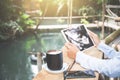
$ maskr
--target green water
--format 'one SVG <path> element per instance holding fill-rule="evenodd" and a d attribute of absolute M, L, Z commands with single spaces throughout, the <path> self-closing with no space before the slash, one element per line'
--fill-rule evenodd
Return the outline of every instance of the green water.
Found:
<path fill-rule="evenodd" d="M 45 33 L 43 34 L 38 34 L 39 38 L 39 44 L 37 43 L 35 38 L 34 35 L 33 35 L 26 37 L 23 38 L 19 40 L 17 40 L 13 42 L 6 43 L 2 43 L 0 46 L 0 55 L 1 53 L 0 58 L 0 80 L 32 80 L 32 78 L 34 74 L 32 70 L 32 66 L 30 58 L 30 54 L 28 52 L 32 51 L 34 48 L 34 51 L 38 51 L 45 52 L 50 49 L 61 49 L 64 43 L 64 40 L 61 34 L 59 33 Z"/>
<path fill-rule="evenodd" d="M 42 35 L 40 35 L 41 39 L 40 38 L 41 43 L 41 47 L 40 48 L 42 52 L 46 52 L 51 49 L 53 49 L 56 50 L 54 49 L 61 50 L 62 46 L 64 45 L 65 41 L 62 35 L 63 34 L 57 33 L 45 33 Z"/>
<path fill-rule="evenodd" d="M 4 44 L 3 43 L 1 47 L 0 45 L 0 55 L 1 53 L 0 58 L 0 80 L 31 80 L 32 78 L 32 74 L 31 70 L 30 65 L 29 55 L 25 53 L 27 53 L 27 52 L 24 47 L 24 41 L 18 41 L 16 42 Z"/>

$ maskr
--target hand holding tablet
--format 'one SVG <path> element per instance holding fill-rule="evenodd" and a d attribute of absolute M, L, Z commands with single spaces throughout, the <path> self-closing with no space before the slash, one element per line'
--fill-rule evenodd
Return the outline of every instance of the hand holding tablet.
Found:
<path fill-rule="evenodd" d="M 64 37 L 67 42 L 70 42 L 76 45 L 81 51 L 86 49 L 94 45 L 94 42 L 93 41 L 88 34 L 87 27 L 86 29 L 85 25 L 82 24 L 78 26 L 72 26 L 68 28 L 61 30 L 62 33 Z"/>

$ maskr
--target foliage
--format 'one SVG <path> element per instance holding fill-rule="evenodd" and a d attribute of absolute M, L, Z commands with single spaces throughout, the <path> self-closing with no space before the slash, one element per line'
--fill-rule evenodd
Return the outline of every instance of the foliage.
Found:
<path fill-rule="evenodd" d="M 7 22 L 0 22 L 1 26 L 0 24 L 0 39 L 5 40 L 10 38 L 14 38 L 17 32 L 21 33 L 19 34 L 23 33 L 23 29 L 19 26 L 21 25 L 19 25 L 14 21 L 11 20 Z"/>
<path fill-rule="evenodd" d="M 88 23 L 90 22 L 85 19 L 81 19 L 80 23 L 85 24 L 90 24 Z"/>
<path fill-rule="evenodd" d="M 22 13 L 18 19 L 15 21 L 19 22 L 17 23 L 21 25 L 20 26 L 24 29 L 22 30 L 26 30 L 27 27 L 30 27 L 34 25 L 35 23 L 36 22 L 29 17 L 31 16 L 26 13 Z"/>
<path fill-rule="evenodd" d="M 69 7 L 68 2 L 71 0 L 40 0 L 40 6 L 41 4 L 40 8 L 41 7 L 40 9 L 43 11 L 43 15 L 46 16 L 67 16 L 68 15 L 68 11 Z M 81 7 L 82 9 L 84 5 L 84 7 L 87 6 L 87 9 L 89 7 L 93 9 L 94 11 L 98 12 L 98 10 L 100 10 L 102 2 L 102 0 L 72 0 L 73 2 L 72 1 L 73 7 L 73 15 L 79 15 L 78 12 Z M 51 13 L 52 12 L 54 13 Z"/>
<path fill-rule="evenodd" d="M 0 24 L 1 22 L 0 27 L 0 34 L 1 32 L 0 36 L 0 40 L 1 39 L 5 40 L 11 37 L 15 36 L 17 31 L 19 32 L 20 31 L 19 35 L 22 31 L 23 33 L 23 31 L 25 28 L 34 24 L 34 22 L 31 18 L 30 20 L 30 17 L 26 16 L 27 15 L 22 7 L 22 0 L 3 0 L 1 4 L 0 2 Z"/>
<path fill-rule="evenodd" d="M 88 6 L 84 6 L 82 7 L 78 10 L 78 14 L 84 16 L 88 15 L 92 15 L 95 14 L 95 11 L 92 7 Z"/>
<path fill-rule="evenodd" d="M 32 25 L 36 24 L 34 20 L 32 20 L 30 15 L 27 14 L 23 7 L 23 4 L 22 3 L 26 1 L 27 5 L 30 4 L 29 7 L 35 10 L 38 10 L 36 9 L 35 5 L 36 6 L 38 6 L 39 12 L 38 11 L 39 16 L 53 16 L 51 17 L 58 16 L 68 16 L 68 11 L 69 7 L 68 2 L 69 1 L 71 0 L 28 0 L 30 1 L 26 0 L 3 0 L 0 4 L 0 24 L 1 22 L 0 27 L 0 32 L 4 32 L 4 29 L 8 29 L 6 32 L 5 34 L 9 33 L 10 32 L 12 31 L 10 29 L 11 29 L 15 30 L 13 28 L 14 27 L 10 26 L 11 23 L 10 23 L 12 20 L 12 24 L 14 25 L 13 21 L 14 22 L 18 25 L 15 25 L 21 28 L 17 28 L 21 30 L 25 30 L 28 28 L 26 27 L 34 26 Z M 75 14 L 75 16 L 79 15 L 82 16 L 97 15 L 101 15 L 102 8 L 102 4 L 104 0 L 72 0 L 73 2 L 73 6 L 72 13 L 73 17 Z M 88 24 L 90 20 L 89 18 L 85 17 L 86 18 L 82 18 L 80 22 L 83 23 Z M 119 4 L 118 1 L 119 0 L 105 0 L 105 2 L 117 4 Z M 61 22 L 61 23 L 65 21 L 61 19 L 57 20 Z M 31 3 L 35 2 L 34 6 L 33 6 L 32 4 L 32 8 L 30 2 Z M 6 23 L 9 24 L 9 25 L 6 26 Z M 2 38 L 3 40 L 3 36 L 1 37 L 0 38 Z M 9 29 L 8 28 L 10 27 L 12 27 Z M 6 39 L 8 38 L 4 38 L 5 39 Z M 33 7 L 35 7 L 34 9 Z M 30 8 L 29 10 L 31 10 Z"/>
<path fill-rule="evenodd" d="M 97 15 L 101 15 L 102 11 L 101 13 L 102 9 L 102 0 L 72 0 L 73 2 L 72 1 L 73 6 L 72 9 L 73 7 L 72 11 L 72 15 L 75 16 L 82 16 Z M 41 5 L 41 9 L 43 10 L 44 16 L 68 16 L 68 11 L 69 7 L 68 2 L 71 0 L 47 0 L 42 2 L 39 4 L 44 4 L 43 8 Z M 84 18 L 83 17 L 82 22 L 87 22 L 88 24 L 88 21 L 92 21 L 90 20 L 92 19 Z M 51 15 L 51 11 L 55 13 L 53 13 Z M 55 11 L 52 11 L 53 10 Z"/>
<path fill-rule="evenodd" d="M 21 0 L 20 1 L 14 0 L 5 0 L 1 3 L 0 4 L 0 18 L 1 16 L 0 21 L 5 21 L 3 22 L 10 20 L 15 20 L 19 17 L 20 13 L 22 10 L 21 4 Z"/>
<path fill-rule="evenodd" d="M 89 24 L 90 18 L 88 22 L 88 17 L 85 17 L 90 15 L 96 14 L 94 9 L 92 7 L 88 6 L 84 6 L 82 7 L 78 10 L 78 15 L 83 16 L 84 16 L 84 18 L 81 18 L 80 22 L 84 24 Z"/>

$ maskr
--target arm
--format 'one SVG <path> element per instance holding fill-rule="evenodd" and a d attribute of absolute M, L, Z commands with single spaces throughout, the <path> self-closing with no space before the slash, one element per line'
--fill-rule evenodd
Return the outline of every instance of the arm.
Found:
<path fill-rule="evenodd" d="M 69 57 L 73 59 L 76 59 L 74 60 L 82 66 L 82 67 L 96 71 L 98 71 L 98 72 L 106 75 L 110 77 L 116 77 L 120 76 L 120 66 L 119 68 L 120 64 L 120 55 L 111 59 L 108 59 L 104 60 L 93 57 L 83 53 L 84 52 L 80 51 L 79 50 L 75 45 L 70 43 L 66 43 L 65 45 L 65 49 L 64 47 L 65 50 L 63 50 L 63 53 L 66 49 L 66 52 L 68 56 Z"/>
<path fill-rule="evenodd" d="M 101 42 L 98 46 L 97 48 L 103 52 L 104 52 L 104 53 L 108 58 L 112 58 L 116 56 L 119 56 L 120 54 L 120 52 L 118 52 L 113 48 Z"/>
<path fill-rule="evenodd" d="M 118 55 L 119 51 L 118 53 L 114 48 L 110 47 L 104 43 L 100 42 L 100 40 L 98 36 L 96 34 L 89 30 L 89 34 L 91 38 L 92 38 L 94 42 L 96 47 L 104 53 L 107 57 L 112 58 L 115 56 L 116 56 L 120 55 L 119 53 Z"/>
<path fill-rule="evenodd" d="M 82 67 L 96 71 L 98 71 L 98 72 L 106 75 L 110 77 L 116 77 L 120 76 L 120 67 L 117 66 L 120 66 L 120 56 L 116 57 L 116 58 L 104 60 L 100 59 L 87 55 L 82 52 L 77 52 L 76 57 L 76 62 L 79 63 Z"/>
<path fill-rule="evenodd" d="M 68 43 L 65 44 L 66 54 L 67 52 L 68 57 L 75 59 L 77 63 L 79 63 L 82 67 L 94 70 L 95 71 L 99 71 L 97 72 L 102 73 L 108 76 L 112 77 L 116 77 L 120 76 L 120 66 L 119 68 L 120 64 L 120 57 L 119 53 L 117 56 L 115 52 L 115 55 L 114 55 L 113 54 L 114 50 L 112 49 L 113 51 L 112 52 L 112 53 L 109 54 L 109 50 L 107 53 L 106 50 L 107 49 L 109 49 L 111 50 L 110 48 L 108 48 L 108 46 L 104 44 L 102 45 L 99 40 L 100 39 L 96 40 L 95 41 L 96 47 L 97 47 L 102 51 L 103 51 L 110 56 L 111 55 L 112 59 L 108 59 L 104 60 L 93 57 L 83 53 L 84 52 L 79 51 L 79 50 L 74 44 Z M 92 36 L 93 39 L 97 39 L 98 38 L 94 38 L 98 36 Z M 112 57 L 112 55 L 114 56 L 115 57 Z"/>

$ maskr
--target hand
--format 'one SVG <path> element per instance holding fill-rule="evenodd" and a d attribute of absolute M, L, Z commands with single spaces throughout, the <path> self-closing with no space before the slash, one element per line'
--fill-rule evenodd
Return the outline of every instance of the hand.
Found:
<path fill-rule="evenodd" d="M 63 52 L 66 52 L 68 57 L 74 59 L 76 58 L 76 54 L 79 50 L 74 44 L 70 43 L 65 43 L 64 47 Z"/>
<path fill-rule="evenodd" d="M 100 42 L 100 40 L 97 34 L 93 33 L 92 31 L 88 30 L 90 36 L 93 40 L 95 44 L 95 46 L 98 46 Z"/>
<path fill-rule="evenodd" d="M 117 45 L 117 50 L 120 51 L 120 45 Z"/>
<path fill-rule="evenodd" d="M 111 44 L 113 45 L 111 47 L 118 51 L 120 51 L 120 45 L 118 44 L 119 45 L 115 44 Z"/>

